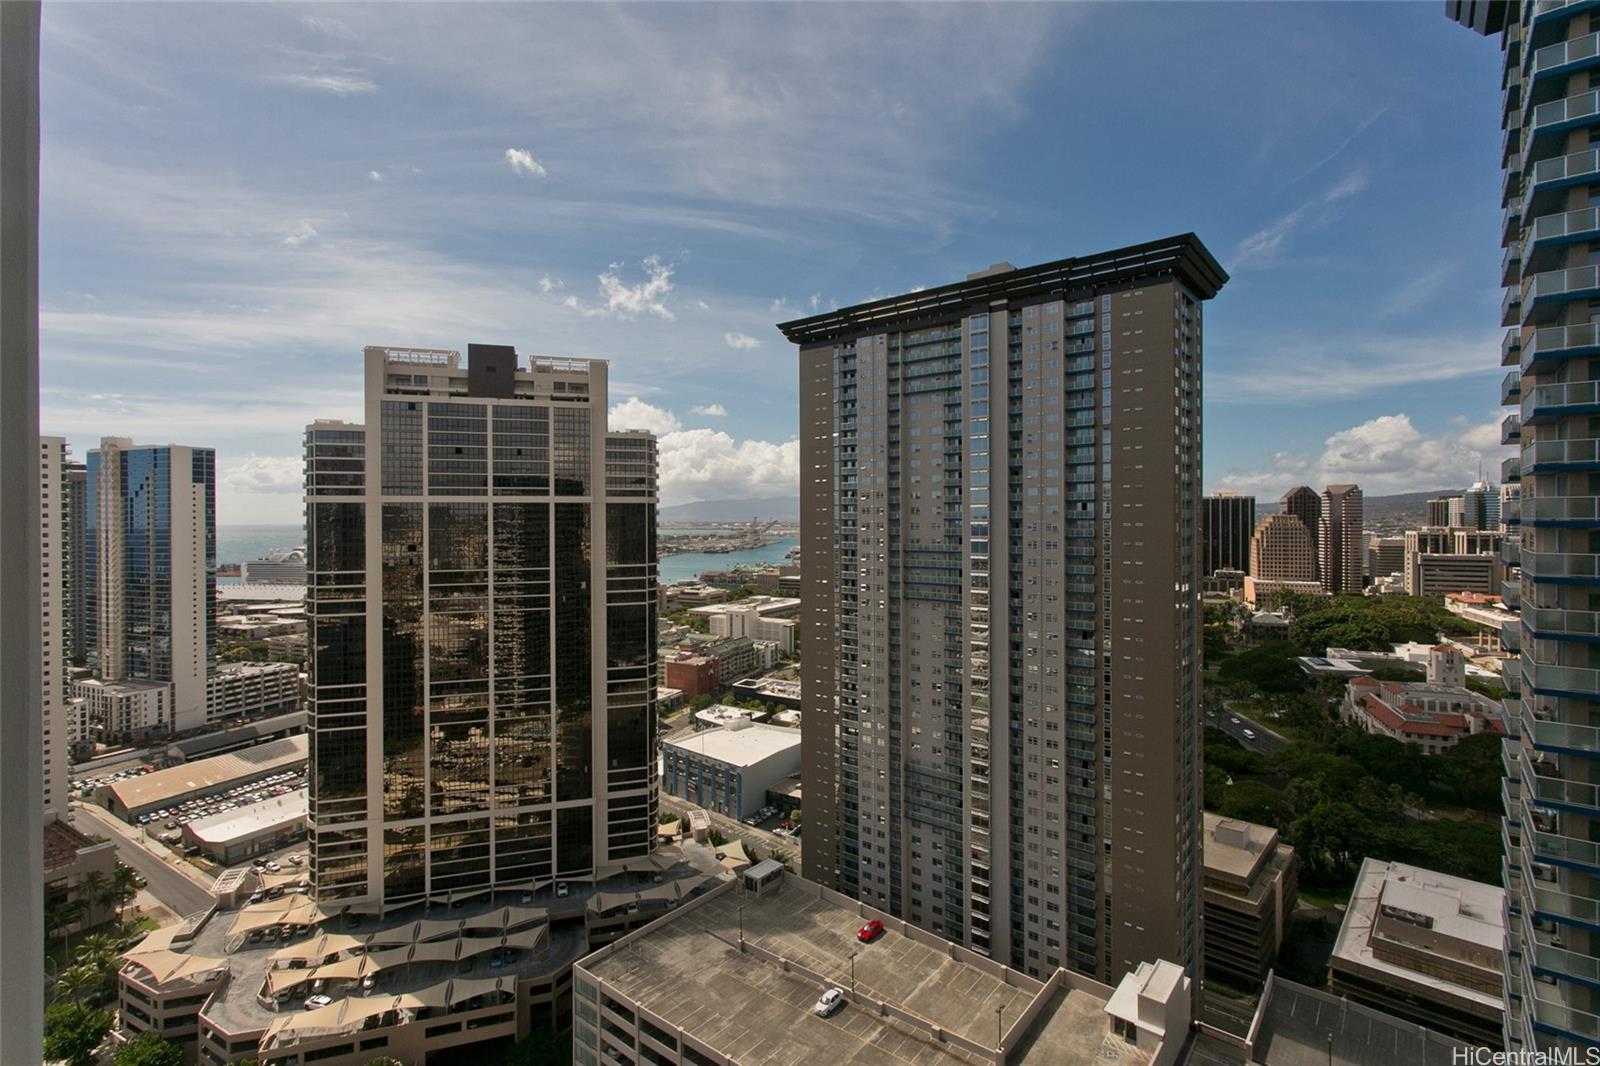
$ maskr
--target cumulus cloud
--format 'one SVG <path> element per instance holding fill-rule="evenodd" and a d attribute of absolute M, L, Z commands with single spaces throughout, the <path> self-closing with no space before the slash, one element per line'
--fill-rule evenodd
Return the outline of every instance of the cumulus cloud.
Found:
<path fill-rule="evenodd" d="M 646 403 L 635 395 L 611 407 L 608 413 L 608 426 L 611 431 L 644 430 L 655 434 L 659 437 L 679 430 L 682 424 L 671 411 Z"/>
<path fill-rule="evenodd" d="M 520 175 L 531 177 L 545 177 L 547 172 L 544 166 L 526 149 L 514 148 L 506 148 L 504 158 L 514 172 Z"/>
<path fill-rule="evenodd" d="M 540 291 L 547 294 L 564 288 L 564 282 L 558 278 L 554 278 L 548 274 L 544 274 L 540 278 L 537 284 Z"/>
<path fill-rule="evenodd" d="M 283 239 L 283 244 L 292 247 L 298 247 L 303 244 L 318 237 L 318 231 L 307 222 L 302 221 L 296 228 Z"/>
<path fill-rule="evenodd" d="M 621 277 L 622 263 L 611 263 L 606 271 L 597 276 L 598 293 L 602 303 L 596 305 L 586 304 L 575 296 L 568 296 L 564 302 L 565 306 L 587 317 L 605 317 L 634 318 L 645 312 L 671 322 L 676 317 L 661 299 L 673 290 L 673 267 L 661 261 L 659 256 L 652 255 L 641 261 L 647 279 L 634 285 L 623 284 Z"/>
<path fill-rule="evenodd" d="M 724 342 L 731 348 L 737 350 L 751 350 L 760 346 L 760 341 L 749 335 L 739 332 L 728 332 L 723 335 Z"/>
<path fill-rule="evenodd" d="M 370 170 L 368 174 L 369 179 L 374 182 L 379 183 L 384 182 L 384 176 L 380 171 L 374 170 Z"/>
<path fill-rule="evenodd" d="M 691 408 L 691 413 L 698 415 L 709 417 L 726 417 L 727 411 L 725 407 L 719 403 L 708 403 L 696 405 Z"/>
<path fill-rule="evenodd" d="M 220 492 L 238 495 L 301 493 L 303 484 L 303 459 L 298 456 L 251 456 L 247 458 L 230 461 L 224 459 L 219 463 L 218 488 Z"/>
<path fill-rule="evenodd" d="M 1263 469 L 1231 471 L 1216 482 L 1216 488 L 1274 496 L 1297 484 L 1320 485 L 1355 482 L 1370 496 L 1468 485 L 1477 479 L 1480 467 L 1491 480 L 1497 477 L 1500 460 L 1508 453 L 1499 443 L 1499 416 L 1475 424 L 1460 418 L 1446 432 L 1430 437 L 1416 428 L 1406 413 L 1383 415 L 1327 436 L 1322 452 L 1314 457 L 1287 452 L 1273 453 Z"/>
<path fill-rule="evenodd" d="M 671 411 L 646 403 L 635 396 L 610 408 L 608 423 L 611 430 L 642 429 L 657 434 L 661 500 L 664 504 L 757 496 L 794 495 L 799 489 L 799 442 L 795 440 L 779 443 L 755 440 L 737 440 L 726 432 L 705 428 L 685 428 Z M 726 413 L 717 403 L 694 407 L 695 414 L 720 416 Z"/>
<path fill-rule="evenodd" d="M 709 312 L 711 309 L 709 305 L 702 299 L 696 299 L 694 307 L 701 312 Z"/>

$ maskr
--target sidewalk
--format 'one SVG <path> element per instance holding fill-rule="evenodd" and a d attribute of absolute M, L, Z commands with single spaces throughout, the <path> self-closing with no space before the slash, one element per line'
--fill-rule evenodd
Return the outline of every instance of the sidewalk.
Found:
<path fill-rule="evenodd" d="M 129 825 L 108 812 L 91 805 L 74 802 L 72 808 L 77 815 L 88 818 L 95 823 L 96 831 L 103 829 L 107 832 L 118 835 L 134 846 L 142 849 L 171 869 L 185 877 L 199 888 L 209 893 L 215 880 L 184 860 L 170 849 L 151 839 L 140 827 Z"/>

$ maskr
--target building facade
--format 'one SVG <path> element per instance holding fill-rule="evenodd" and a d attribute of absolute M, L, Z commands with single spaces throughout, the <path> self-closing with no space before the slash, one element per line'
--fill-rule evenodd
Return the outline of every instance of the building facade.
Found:
<path fill-rule="evenodd" d="M 1301 485 L 1288 491 L 1280 498 L 1280 513 L 1298 518 L 1307 530 L 1311 545 L 1313 572 L 1309 580 L 1319 580 L 1321 559 L 1318 539 L 1320 535 L 1323 504 L 1322 497 L 1309 487 Z"/>
<path fill-rule="evenodd" d="M 456 351 L 368 348 L 365 352 L 366 426 L 317 422 L 306 431 L 311 860 L 318 901 L 359 900 L 390 908 L 455 892 L 591 875 L 598 865 L 645 854 L 654 846 L 657 797 L 654 700 L 656 676 L 655 443 L 647 433 L 606 431 L 607 365 L 600 361 L 523 358 L 508 346 L 470 345 L 465 362 Z"/>
<path fill-rule="evenodd" d="M 1458 592 L 1499 593 L 1501 589 L 1504 572 L 1500 557 L 1502 535 L 1494 529 L 1430 527 L 1406 531 L 1404 542 L 1404 586 L 1408 595 L 1438 596 Z"/>
<path fill-rule="evenodd" d="M 1204 867 L 1203 900 L 1205 925 L 1204 972 L 1246 992 L 1256 989 L 1275 965 L 1288 919 L 1296 906 L 1298 882 L 1298 860 L 1293 848 L 1280 841 L 1277 829 L 1209 813 L 1204 814 Z"/>
<path fill-rule="evenodd" d="M 1498 486 L 1479 480 L 1463 493 L 1461 500 L 1461 517 L 1458 524 L 1466 528 L 1481 530 L 1499 531 L 1500 525 L 1501 495 Z"/>
<path fill-rule="evenodd" d="M 64 584 L 66 488 L 65 477 L 67 446 L 63 437 L 43 437 L 39 438 L 40 602 L 41 679 L 43 751 L 43 815 L 47 823 L 66 813 L 71 746 L 68 740 Z"/>
<path fill-rule="evenodd" d="M 1255 527 L 1255 498 L 1229 493 L 1219 493 L 1202 499 L 1202 525 L 1201 572 L 1203 579 L 1221 570 L 1244 570 L 1248 567 L 1252 534 Z"/>
<path fill-rule="evenodd" d="M 1595 785 L 1600 746 L 1600 663 L 1595 660 L 1595 597 L 1600 594 L 1595 538 L 1600 522 L 1600 488 L 1591 472 L 1600 467 L 1600 434 L 1593 417 L 1599 400 L 1593 364 L 1600 338 L 1592 309 L 1600 291 L 1590 243 L 1600 238 L 1600 181 L 1594 178 L 1600 115 L 1590 104 L 1599 67 L 1600 12 L 1576 3 L 1502 4 L 1458 1 L 1446 4 L 1449 18 L 1498 40 L 1501 111 L 1502 302 L 1502 403 L 1513 408 L 1502 424 L 1502 442 L 1518 448 L 1502 465 L 1502 481 L 1519 483 L 1521 496 L 1507 561 L 1521 567 L 1503 592 L 1508 607 L 1521 607 L 1517 658 L 1508 660 L 1506 812 L 1506 1040 L 1509 1051 L 1600 1045 L 1600 990 L 1594 981 L 1600 942 L 1593 918 L 1600 904 L 1600 794 Z"/>
<path fill-rule="evenodd" d="M 137 446 L 126 438 L 106 438 L 88 454 L 85 511 L 86 644 L 89 664 L 101 680 L 161 683 L 171 685 L 170 729 L 182 731 L 205 725 L 207 679 L 216 668 L 215 517 L 215 452 L 211 449 L 173 445 Z"/>
<path fill-rule="evenodd" d="M 1405 560 L 1405 541 L 1403 537 L 1375 537 L 1369 539 L 1367 545 L 1367 575 L 1373 578 L 1385 577 L 1403 573 Z"/>
<path fill-rule="evenodd" d="M 1193 969 L 1199 963 L 1199 559 L 1201 420 L 1201 306 L 1227 279 L 1200 241 L 1188 235 L 1021 270 L 1002 263 L 957 283 L 781 325 L 800 357 L 803 701 L 807 876 L 1029 973 L 1121 974 L 1157 956 Z M 1153 453 L 1173 454 L 1174 463 L 1144 461 Z"/>
<path fill-rule="evenodd" d="M 274 584 L 305 585 L 306 579 L 305 547 L 304 546 L 272 552 L 262 557 L 242 564 L 242 583 L 247 584 Z"/>
<path fill-rule="evenodd" d="M 1315 582 L 1317 569 L 1315 543 L 1309 530 L 1298 516 L 1279 513 L 1266 516 L 1252 533 L 1249 575 L 1263 582 Z"/>
<path fill-rule="evenodd" d="M 1356 485 L 1330 485 L 1323 492 L 1320 524 L 1316 543 L 1319 561 L 1319 578 L 1330 596 L 1346 592 L 1360 592 L 1364 582 L 1364 562 L 1363 501 L 1361 490 Z"/>

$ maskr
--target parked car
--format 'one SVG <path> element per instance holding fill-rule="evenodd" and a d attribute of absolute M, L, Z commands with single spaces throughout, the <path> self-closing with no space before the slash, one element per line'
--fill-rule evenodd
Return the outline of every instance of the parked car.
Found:
<path fill-rule="evenodd" d="M 816 1015 L 824 1018 L 829 1017 L 844 1007 L 844 994 L 841 988 L 833 987 L 824 992 L 815 1004 L 813 1009 Z"/>
<path fill-rule="evenodd" d="M 333 1001 L 331 997 L 325 994 L 319 994 L 308 997 L 304 1002 L 304 1008 L 310 1010 L 330 1005 Z"/>
<path fill-rule="evenodd" d="M 563 882 L 557 884 L 555 894 L 557 898 L 566 898 L 569 894 L 569 887 L 567 883 Z"/>
<path fill-rule="evenodd" d="M 884 933 L 885 927 L 881 920 L 872 919 L 858 930 L 858 940 L 864 943 L 869 943 Z"/>

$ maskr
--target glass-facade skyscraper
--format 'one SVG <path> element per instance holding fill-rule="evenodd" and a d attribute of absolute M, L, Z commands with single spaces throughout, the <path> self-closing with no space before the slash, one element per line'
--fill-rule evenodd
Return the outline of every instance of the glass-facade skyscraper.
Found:
<path fill-rule="evenodd" d="M 465 362 L 456 351 L 367 348 L 365 425 L 317 422 L 306 430 L 307 595 L 310 672 L 312 870 L 317 899 L 389 909 L 413 902 L 598 875 L 654 848 L 658 790 L 655 753 L 656 457 L 653 436 L 606 430 L 607 366 L 603 361 L 521 358 L 510 346 L 470 345 Z"/>
<path fill-rule="evenodd" d="M 1526 1054 L 1600 1048 L 1600 632 L 1600 234 L 1600 6 L 1583 0 L 1530 0 L 1514 3 L 1454 0 L 1446 5 L 1448 17 L 1499 41 L 1501 200 L 1502 365 L 1501 402 L 1513 408 L 1502 424 L 1502 442 L 1519 450 L 1502 465 L 1502 481 L 1520 483 L 1519 500 L 1506 499 L 1502 559 L 1510 567 L 1502 599 L 1522 613 L 1503 633 L 1504 645 L 1521 656 L 1506 660 L 1504 821 L 1506 914 L 1506 1050 Z"/>
<path fill-rule="evenodd" d="M 1111 983 L 1141 962 L 1163 958 L 1200 971 L 1200 694 L 1201 306 L 1228 278 L 1195 236 L 1183 236 L 1018 270 L 1003 263 L 959 282 L 780 325 L 799 349 L 801 402 L 802 612 L 806 876 L 1034 975 L 1064 967 Z"/>
<path fill-rule="evenodd" d="M 103 438 L 99 448 L 88 452 L 83 525 L 84 637 L 88 663 L 102 680 L 159 682 L 171 684 L 171 721 L 161 724 L 176 732 L 205 725 L 207 718 L 207 680 L 216 670 L 216 571 L 215 450 L 175 445 L 143 446 L 124 438 Z"/>

